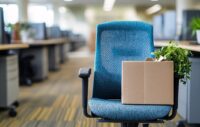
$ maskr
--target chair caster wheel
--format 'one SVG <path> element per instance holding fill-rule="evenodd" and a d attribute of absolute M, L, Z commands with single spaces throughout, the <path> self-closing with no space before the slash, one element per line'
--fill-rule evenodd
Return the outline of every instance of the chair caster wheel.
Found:
<path fill-rule="evenodd" d="M 15 108 L 10 108 L 9 113 L 8 113 L 10 117 L 16 117 L 17 116 L 17 112 L 16 112 Z"/>
<path fill-rule="evenodd" d="M 178 122 L 177 123 L 177 127 L 186 127 L 185 124 L 185 122 L 184 121 L 180 121 Z"/>
<path fill-rule="evenodd" d="M 19 102 L 17 101 L 13 103 L 13 106 L 18 107 L 19 107 Z"/>
<path fill-rule="evenodd" d="M 31 86 L 32 84 L 32 80 L 28 79 L 27 80 L 26 78 L 25 83 L 27 86 Z"/>

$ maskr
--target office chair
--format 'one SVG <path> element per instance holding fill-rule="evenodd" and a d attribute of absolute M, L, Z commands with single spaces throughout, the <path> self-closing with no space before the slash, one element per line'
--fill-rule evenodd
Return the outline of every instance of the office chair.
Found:
<path fill-rule="evenodd" d="M 122 127 L 138 127 L 139 123 L 143 123 L 143 127 L 148 127 L 150 123 L 162 123 L 166 120 L 172 120 L 176 115 L 178 103 L 178 86 L 179 78 L 175 75 L 174 85 L 175 83 L 174 94 L 174 105 L 121 105 L 121 71 L 122 61 L 126 60 L 144 60 L 149 57 L 152 57 L 151 52 L 155 51 L 154 50 L 153 39 L 153 27 L 150 25 L 142 22 L 124 21 L 115 21 L 101 24 L 97 26 L 97 31 L 95 59 L 94 74 L 93 91 L 92 98 L 88 101 L 88 80 L 90 76 L 91 72 L 91 68 L 84 68 L 80 69 L 79 73 L 79 77 L 82 78 L 82 100 L 83 112 L 86 117 L 93 118 L 98 118 L 98 122 L 117 122 L 121 123 Z M 91 112 L 92 113 L 88 113 L 87 108 L 88 102 Z M 173 111 L 170 113 L 171 109 Z"/>
<path fill-rule="evenodd" d="M 34 58 L 34 56 L 32 55 L 28 55 L 26 56 L 20 56 L 19 62 L 20 64 L 19 63 L 20 67 L 19 65 L 20 80 L 20 84 L 25 84 L 23 85 L 31 86 L 33 81 L 33 77 L 35 76 L 34 67 L 33 69 L 32 61 Z"/>

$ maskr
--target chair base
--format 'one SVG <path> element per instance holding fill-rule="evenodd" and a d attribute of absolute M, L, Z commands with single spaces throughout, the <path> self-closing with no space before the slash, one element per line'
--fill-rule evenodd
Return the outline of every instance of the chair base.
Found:
<path fill-rule="evenodd" d="M 121 123 L 121 127 L 138 127 L 139 125 L 139 123 Z"/>
<path fill-rule="evenodd" d="M 138 127 L 139 125 L 139 123 L 121 123 L 121 127 Z M 143 127 L 149 127 L 149 124 L 143 124 Z"/>
<path fill-rule="evenodd" d="M 98 122 L 106 122 L 110 123 L 108 122 L 113 123 L 127 123 L 125 124 L 130 123 L 130 124 L 139 123 L 143 123 L 144 126 L 144 124 L 153 123 L 164 123 L 164 121 L 163 120 L 159 120 L 145 121 L 124 121 L 116 120 L 102 119 L 98 119 Z M 145 127 L 146 127 L 146 126 L 145 125 Z"/>

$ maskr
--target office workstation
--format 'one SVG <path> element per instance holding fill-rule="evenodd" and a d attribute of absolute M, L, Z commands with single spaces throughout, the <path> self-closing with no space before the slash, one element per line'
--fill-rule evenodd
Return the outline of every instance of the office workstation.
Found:
<path fill-rule="evenodd" d="M 0 44 L 0 70 L 1 70 L 0 74 L 0 78 L 1 86 L 0 85 L 1 92 L 0 97 L 1 101 L 0 103 L 0 107 L 7 108 L 9 109 L 9 115 L 11 116 L 15 116 L 16 114 L 16 109 L 14 109 L 18 106 L 19 86 L 19 78 L 18 71 L 19 73 L 18 62 L 18 56 L 17 54 L 13 52 L 12 54 L 8 53 L 11 51 L 25 49 L 29 47 L 29 45 L 25 44 Z"/>
<path fill-rule="evenodd" d="M 195 43 L 197 42 L 187 41 L 181 41 L 177 43 L 178 46 L 184 49 L 186 49 L 192 52 L 192 55 L 190 56 L 190 60 L 192 64 L 192 70 L 190 74 L 191 75 L 191 79 L 187 81 L 186 85 L 180 85 L 179 91 L 179 103 L 182 105 L 179 105 L 179 114 L 186 120 L 190 123 L 198 123 L 199 119 L 199 117 L 198 117 L 200 113 L 198 111 L 199 103 L 198 98 L 195 97 L 198 96 L 199 96 L 199 73 L 200 61 L 200 57 L 199 52 L 200 54 L 200 48 L 198 44 Z M 163 41 L 157 41 L 153 43 L 156 48 L 160 48 L 165 47 L 169 45 L 169 42 Z"/>
<path fill-rule="evenodd" d="M 200 103 L 199 99 L 200 81 L 200 1 L 194 0 L 82 0 L 0 0 L 0 127 L 110 127 L 200 127 Z"/>
<path fill-rule="evenodd" d="M 192 41 L 176 41 L 178 46 L 185 49 L 195 52 L 198 52 L 196 53 L 200 52 L 200 44 L 199 46 L 196 42 Z M 169 41 L 158 41 L 160 40 L 156 41 L 155 40 L 154 45 L 157 49 L 158 48 L 164 47 L 169 45 Z"/>
<path fill-rule="evenodd" d="M 36 68 L 38 70 L 33 78 L 33 80 L 39 81 L 37 80 L 43 80 L 47 78 L 49 70 L 55 70 L 59 69 L 60 65 L 61 57 L 64 62 L 67 54 L 67 51 L 64 49 L 66 45 L 69 45 L 69 42 L 67 38 L 57 38 L 55 39 L 39 40 L 35 40 L 23 42 L 18 42 L 20 43 L 24 43 L 29 45 L 30 47 L 29 49 L 23 50 L 22 54 L 21 52 L 22 57 L 24 56 L 31 55 L 35 58 L 32 62 Z"/>

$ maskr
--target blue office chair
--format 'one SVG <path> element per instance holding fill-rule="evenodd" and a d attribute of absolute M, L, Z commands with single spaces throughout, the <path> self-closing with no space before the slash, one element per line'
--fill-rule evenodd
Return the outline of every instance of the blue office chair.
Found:
<path fill-rule="evenodd" d="M 149 123 L 161 123 L 165 120 L 170 120 L 174 118 L 176 114 L 178 103 L 178 83 L 179 79 L 176 77 L 174 81 L 175 85 L 175 92 L 174 105 L 122 105 L 120 100 L 121 98 L 121 73 L 122 61 L 126 60 L 144 60 L 149 57 L 152 57 L 150 53 L 154 51 L 153 38 L 153 27 L 150 25 L 142 22 L 124 21 L 118 21 L 114 22 L 110 22 L 101 24 L 97 26 L 97 40 L 96 46 L 94 74 L 93 93 L 92 97 L 89 101 L 89 106 L 91 111 L 90 115 L 87 110 L 88 100 L 88 79 L 91 73 L 91 68 L 84 68 L 80 69 L 79 73 L 79 77 L 82 78 L 83 89 L 82 96 L 83 112 L 86 117 L 93 118 L 99 118 L 98 120 L 101 122 L 120 122 L 123 127 L 137 127 L 142 122 L 144 127 L 148 127 Z M 172 113 L 170 114 L 171 109 Z"/>

